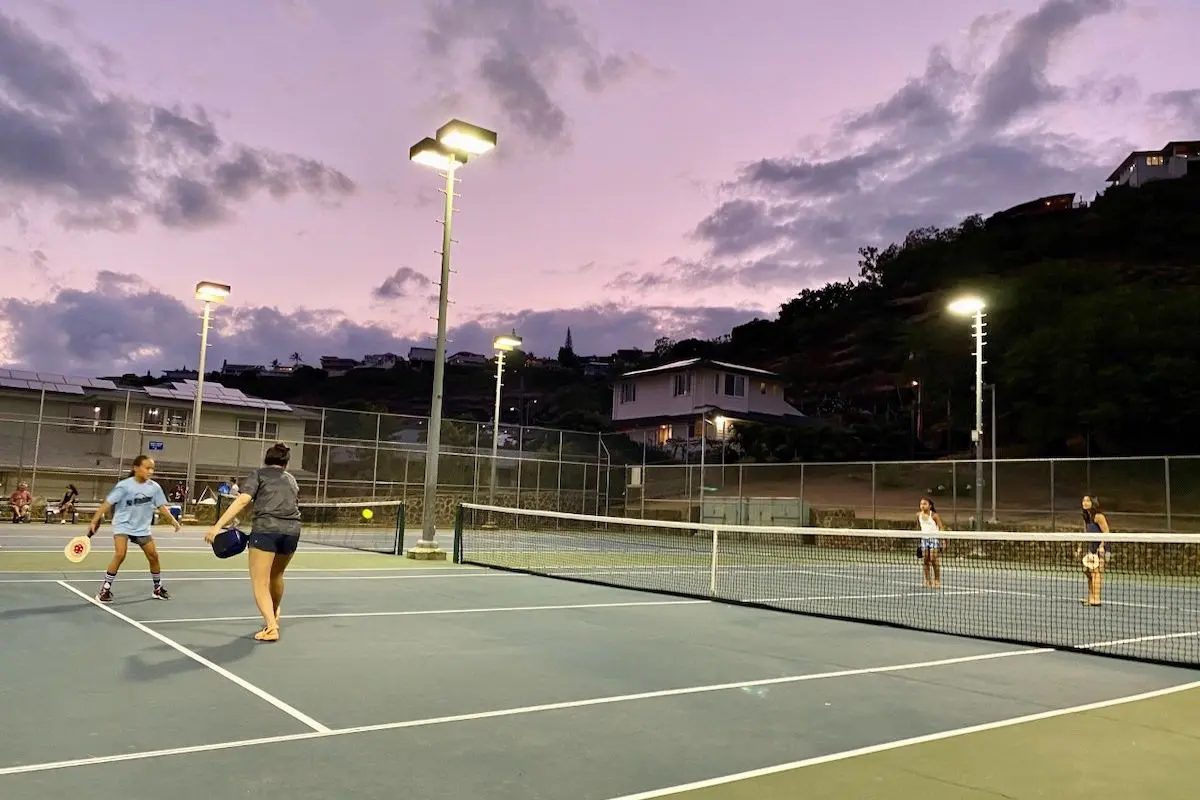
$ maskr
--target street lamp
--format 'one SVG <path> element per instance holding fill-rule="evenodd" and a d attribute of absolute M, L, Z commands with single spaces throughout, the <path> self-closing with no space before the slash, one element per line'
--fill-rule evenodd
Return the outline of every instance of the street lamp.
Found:
<path fill-rule="evenodd" d="M 981 490 L 983 479 L 983 369 L 984 363 L 983 353 L 985 334 L 984 314 L 985 302 L 977 297 L 969 296 L 955 300 L 948 306 L 948 310 L 955 315 L 973 317 L 975 345 L 975 428 L 972 433 L 975 450 L 976 469 L 975 488 L 976 511 L 975 518 L 976 530 L 983 530 L 983 496 Z"/>
<path fill-rule="evenodd" d="M 415 163 L 442 171 L 445 176 L 443 230 L 441 256 L 439 299 L 432 395 L 427 444 L 422 512 L 422 532 L 419 541 L 405 553 L 407 557 L 440 561 L 446 557 L 435 542 L 436 511 L 436 495 L 439 460 L 448 308 L 451 236 L 456 172 L 472 158 L 485 154 L 496 147 L 497 136 L 495 132 L 455 119 L 438 128 L 434 138 L 424 138 L 410 148 L 409 159 Z"/>
<path fill-rule="evenodd" d="M 489 506 L 495 506 L 495 493 L 497 476 L 498 444 L 501 402 L 501 394 L 504 358 L 505 353 L 521 347 L 522 339 L 514 333 L 510 335 L 497 336 L 493 342 L 497 362 L 493 416 L 493 429 L 489 489 Z M 494 522 L 489 518 L 489 526 L 494 527 Z"/>
<path fill-rule="evenodd" d="M 197 443 L 199 438 L 203 388 L 205 376 L 208 341 L 208 334 L 211 318 L 211 309 L 214 304 L 223 304 L 227 299 L 231 291 L 231 286 L 207 281 L 202 281 L 195 286 L 195 298 L 203 303 L 200 352 L 197 379 L 193 403 L 191 432 L 185 484 L 188 497 L 192 499 L 194 506 L 198 499 L 199 493 L 194 485 L 195 480 Z"/>

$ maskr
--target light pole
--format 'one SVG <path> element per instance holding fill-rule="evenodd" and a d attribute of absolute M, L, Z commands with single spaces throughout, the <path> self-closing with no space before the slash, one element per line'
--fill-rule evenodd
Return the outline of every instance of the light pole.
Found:
<path fill-rule="evenodd" d="M 203 303 L 200 350 L 197 379 L 193 404 L 189 453 L 185 483 L 186 488 L 185 507 L 186 512 L 186 499 L 191 499 L 195 508 L 199 493 L 195 485 L 196 459 L 202 407 L 202 397 L 206 368 L 206 359 L 208 343 L 208 335 L 211 319 L 211 309 L 214 304 L 223 304 L 231 292 L 231 286 L 212 282 L 202 281 L 195 286 L 195 298 Z"/>
<path fill-rule="evenodd" d="M 493 346 L 497 354 L 496 359 L 497 363 L 493 417 L 493 427 L 489 490 L 489 506 L 495 506 L 495 494 L 497 474 L 498 446 L 504 354 L 522 346 L 522 339 L 514 333 L 510 335 L 502 335 L 495 338 L 493 342 Z M 494 527 L 494 523 L 490 518 L 489 512 L 489 526 Z"/>
<path fill-rule="evenodd" d="M 977 530 L 983 530 L 983 496 L 981 490 L 984 469 L 983 462 L 983 367 L 985 363 L 983 356 L 985 334 L 984 312 L 985 304 L 983 300 L 977 297 L 966 297 L 953 301 L 948 308 L 951 313 L 961 316 L 973 316 L 973 321 L 975 344 L 975 428 L 972 434 L 975 449 L 976 475 L 974 490 L 976 505 L 975 524 Z"/>
<path fill-rule="evenodd" d="M 451 120 L 436 131 L 436 138 L 426 138 L 411 147 L 409 157 L 412 162 L 443 171 L 445 179 L 445 195 L 439 290 L 439 299 L 432 394 L 427 443 L 422 511 L 422 533 L 417 543 L 406 551 L 406 556 L 413 559 L 444 560 L 446 556 L 435 541 L 436 513 L 436 494 L 438 475 L 447 325 L 452 224 L 456 171 L 471 158 L 488 152 L 497 145 L 497 133 L 457 120 Z"/>

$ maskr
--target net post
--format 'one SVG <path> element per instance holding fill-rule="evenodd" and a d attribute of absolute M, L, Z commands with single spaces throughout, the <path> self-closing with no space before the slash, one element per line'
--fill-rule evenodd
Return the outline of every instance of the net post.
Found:
<path fill-rule="evenodd" d="M 711 561 L 710 564 L 710 593 L 713 597 L 717 596 L 717 579 L 718 557 L 719 530 L 714 527 L 712 531 Z"/>
<path fill-rule="evenodd" d="M 393 549 L 393 555 L 402 555 L 404 550 L 404 539 L 406 519 L 406 504 L 402 502 L 398 506 L 397 513 L 394 548 Z"/>
<path fill-rule="evenodd" d="M 459 502 L 455 515 L 452 543 L 452 557 L 453 563 L 462 564 L 463 550 L 462 534 L 463 532 L 463 523 L 465 511 L 463 504 Z"/>

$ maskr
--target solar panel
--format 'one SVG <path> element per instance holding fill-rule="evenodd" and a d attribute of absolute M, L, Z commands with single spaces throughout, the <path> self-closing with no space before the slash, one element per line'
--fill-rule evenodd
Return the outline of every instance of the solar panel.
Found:
<path fill-rule="evenodd" d="M 29 385 L 27 381 L 16 380 L 11 378 L 0 378 L 0 387 L 16 389 L 30 389 Z"/>
<path fill-rule="evenodd" d="M 267 404 L 268 409 L 287 412 L 291 412 L 292 408 L 285 403 L 279 401 L 269 400 L 268 399 Z"/>
<path fill-rule="evenodd" d="M 32 381 L 36 381 L 37 377 L 36 373 L 22 370 L 11 370 L 11 377 L 16 380 Z"/>
<path fill-rule="evenodd" d="M 11 379 L 11 370 L 7 369 L 0 369 L 0 379 Z"/>
<path fill-rule="evenodd" d="M 62 385 L 75 383 L 73 381 L 60 374 L 45 373 L 36 373 L 37 379 L 45 383 Z"/>
<path fill-rule="evenodd" d="M 172 399 L 169 391 L 160 387 L 152 387 L 145 387 L 146 394 L 153 398 L 163 399 Z"/>
<path fill-rule="evenodd" d="M 116 390 L 117 388 L 116 384 L 112 381 L 104 379 L 85 379 L 80 381 L 80 385 L 86 386 L 92 388 L 110 390 Z"/>
<path fill-rule="evenodd" d="M 85 393 L 82 387 L 72 385 L 60 384 L 47 384 L 47 391 L 54 391 L 58 393 L 74 395 L 84 395 Z"/>

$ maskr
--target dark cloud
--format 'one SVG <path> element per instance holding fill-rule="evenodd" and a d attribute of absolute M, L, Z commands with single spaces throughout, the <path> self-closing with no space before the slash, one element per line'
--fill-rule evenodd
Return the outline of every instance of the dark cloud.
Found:
<path fill-rule="evenodd" d="M 758 159 L 743 168 L 725 188 L 721 202 L 691 233 L 707 250 L 701 259 L 668 262 L 660 272 L 620 275 L 614 284 L 710 289 L 714 285 L 799 288 L 856 273 L 857 248 L 900 240 L 914 227 L 951 225 L 973 213 L 986 213 L 1044 195 L 1098 188 L 1120 154 L 1083 138 L 1047 130 L 1045 118 L 1073 102 L 1136 94 L 1136 84 L 1121 76 L 1092 75 L 1077 86 L 1057 86 L 1048 79 L 1048 69 L 1073 35 L 1089 21 L 1120 9 L 1117 0 L 1049 0 L 1023 18 L 1006 14 L 982 16 L 969 27 L 961 52 L 943 45 L 932 48 L 923 71 L 873 107 L 845 115 L 821 145 L 799 155 Z M 1177 92 L 1161 101 L 1178 109 L 1192 108 L 1190 93 Z M 988 62 L 982 56 L 998 38 L 998 54 Z"/>
<path fill-rule="evenodd" d="M 482 85 L 500 116 L 521 136 L 513 136 L 514 141 L 525 140 L 528 147 L 565 146 L 570 142 L 570 118 L 555 94 L 569 72 L 584 89 L 600 92 L 647 64 L 638 54 L 602 53 L 578 15 L 569 7 L 546 0 L 430 0 L 424 38 L 425 54 L 440 61 L 445 72 L 452 73 L 458 64 L 469 64 L 467 74 L 451 77 L 443 88 L 445 105 L 456 105 L 462 92 L 460 85 Z"/>
<path fill-rule="evenodd" d="M 1063 98 L 1066 94 L 1065 89 L 1049 83 L 1047 72 L 1054 50 L 1059 47 L 1088 20 L 1116 11 L 1122 5 L 1116 0 L 1048 0 L 1034 12 L 1019 19 L 1010 29 L 1002 42 L 1000 55 L 980 76 L 975 112 L 976 124 L 986 131 L 1002 129 L 1020 116 Z"/>
<path fill-rule="evenodd" d="M 91 289 L 65 288 L 46 301 L 15 299 L 0 300 L 0 364 L 80 374 L 141 373 L 196 364 L 197 356 L 197 308 L 162 293 L 138 276 L 102 271 Z M 454 325 L 449 332 L 451 349 L 487 353 L 497 331 L 518 330 L 530 352 L 541 355 L 555 355 L 570 326 L 578 353 L 608 354 L 624 346 L 650 348 L 658 336 L 709 338 L 728 333 L 731 327 L 765 313 L 757 309 L 629 307 L 612 304 L 573 309 L 531 310 L 486 316 Z M 406 355 L 410 346 L 432 346 L 432 337 L 403 337 L 378 324 L 361 323 L 334 309 L 307 309 L 291 312 L 265 307 L 222 307 L 214 312 L 209 361 L 266 364 L 299 351 L 312 364 L 322 355 L 357 357 L 370 353 L 391 352 Z"/>
<path fill-rule="evenodd" d="M 85 71 L 63 47 L 42 39 L 22 21 L 0 13 L 0 201 L 46 200 L 58 209 L 60 221 L 71 227 L 129 230 L 147 215 L 167 227 L 188 229 L 217 224 L 234 216 L 232 206 L 263 191 L 280 200 L 299 193 L 332 200 L 355 192 L 355 183 L 339 171 L 314 160 L 224 141 L 204 109 L 163 108 L 104 91 L 90 80 Z"/>
<path fill-rule="evenodd" d="M 1151 97 L 1152 102 L 1168 110 L 1189 134 L 1184 138 L 1193 138 L 1200 129 L 1200 88 L 1187 90 L 1174 90 L 1155 94 Z"/>
<path fill-rule="evenodd" d="M 401 267 L 383 281 L 379 286 L 372 290 L 372 296 L 378 300 L 392 300 L 409 297 L 415 292 L 433 285 L 433 281 L 428 277 L 408 267 Z"/>

